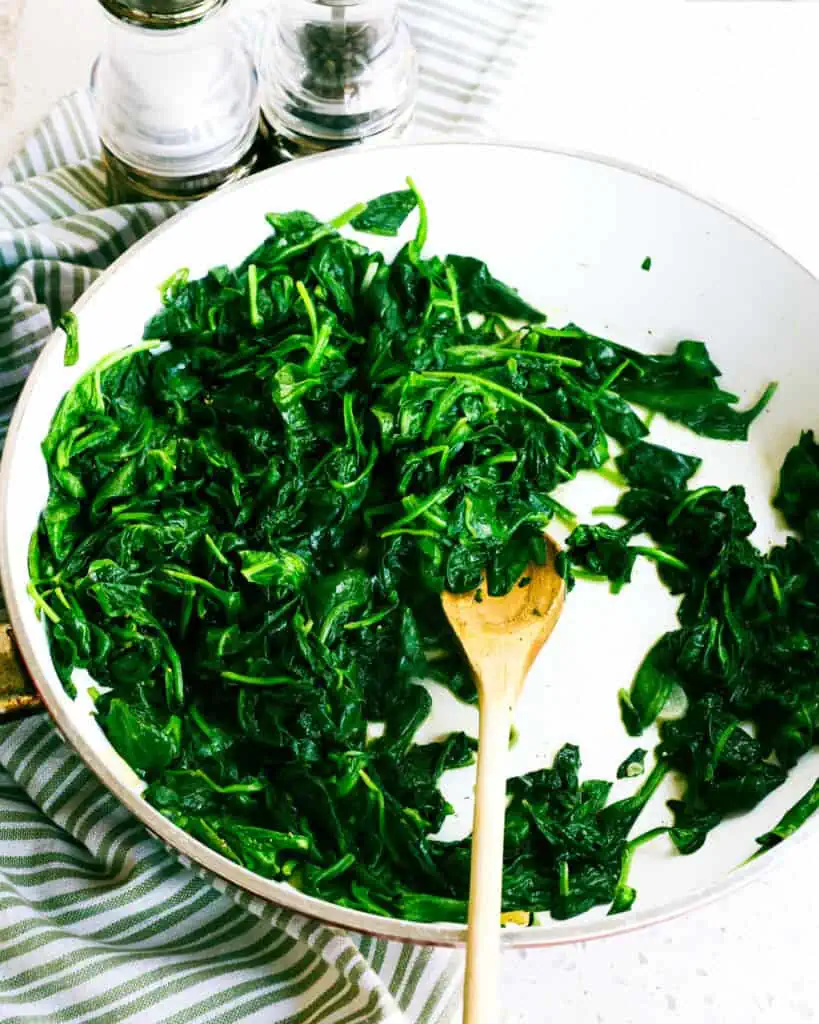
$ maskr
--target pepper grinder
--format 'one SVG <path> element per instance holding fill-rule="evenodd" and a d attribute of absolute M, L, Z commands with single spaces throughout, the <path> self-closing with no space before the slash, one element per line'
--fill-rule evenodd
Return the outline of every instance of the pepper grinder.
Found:
<path fill-rule="evenodd" d="M 260 62 L 262 97 L 262 129 L 273 162 L 367 141 L 393 139 L 407 130 L 413 111 L 417 81 L 416 58 L 406 26 L 398 16 L 397 0 L 279 0 L 271 10 Z"/>
<path fill-rule="evenodd" d="M 228 10 L 228 0 L 101 0 L 107 23 L 106 46 L 94 66 L 91 85 L 108 182 L 109 201 L 115 203 L 137 199 L 192 200 L 250 173 L 258 158 L 259 103 L 257 77 L 252 59 Z"/>

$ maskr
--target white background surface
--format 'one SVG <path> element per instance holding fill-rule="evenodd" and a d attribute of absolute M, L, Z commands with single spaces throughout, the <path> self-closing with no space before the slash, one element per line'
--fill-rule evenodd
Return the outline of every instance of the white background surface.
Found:
<path fill-rule="evenodd" d="M 556 0 L 550 4 L 543 25 L 492 117 L 494 135 L 598 152 L 650 167 L 726 204 L 760 226 L 813 271 L 819 273 L 819 134 L 815 112 L 819 94 L 819 2 L 720 2 L 716 0 Z M 665 925 L 600 943 L 510 954 L 505 965 L 505 1024 L 653 1024 L 659 1020 L 689 1024 L 789 1024 L 813 1020 L 819 1012 L 819 976 L 816 959 L 818 895 L 815 842 L 793 849 L 766 878 L 717 904 Z M 95 0 L 0 0 L 0 165 L 6 160 L 36 121 L 63 92 L 85 83 L 102 35 Z"/>

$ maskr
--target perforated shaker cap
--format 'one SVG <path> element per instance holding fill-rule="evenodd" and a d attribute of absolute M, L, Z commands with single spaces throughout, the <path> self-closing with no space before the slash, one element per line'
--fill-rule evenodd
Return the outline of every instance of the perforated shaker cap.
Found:
<path fill-rule="evenodd" d="M 150 28 L 169 29 L 184 27 L 196 23 L 224 5 L 228 0 L 99 0 L 103 7 L 117 19 Z"/>

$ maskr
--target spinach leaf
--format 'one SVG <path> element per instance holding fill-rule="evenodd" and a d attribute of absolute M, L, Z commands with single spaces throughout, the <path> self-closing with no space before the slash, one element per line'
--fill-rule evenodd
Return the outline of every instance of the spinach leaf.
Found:
<path fill-rule="evenodd" d="M 638 747 L 618 766 L 616 776 L 618 779 L 639 777 L 644 771 L 644 763 L 647 752 L 645 749 Z"/>
<path fill-rule="evenodd" d="M 416 193 L 411 189 L 383 194 L 368 202 L 364 211 L 351 221 L 351 226 L 357 230 L 385 236 L 395 237 L 409 215 L 417 206 Z"/>
<path fill-rule="evenodd" d="M 701 459 L 682 454 L 662 446 L 641 441 L 630 447 L 616 459 L 617 468 L 631 487 L 660 491 L 664 493 L 672 493 L 680 489 L 684 489 L 701 464 Z"/>
<path fill-rule="evenodd" d="M 76 364 L 79 358 L 79 346 L 78 323 L 76 315 L 72 312 L 68 312 L 61 317 L 58 323 L 58 327 L 64 331 L 66 338 L 64 354 L 64 365 L 68 367 Z"/>
<path fill-rule="evenodd" d="M 629 529 L 615 529 L 605 524 L 577 526 L 568 539 L 566 551 L 571 563 L 573 575 L 577 576 L 581 572 L 587 578 L 610 579 L 615 592 L 631 580 L 631 575 L 634 563 L 638 555 L 637 549 L 628 545 L 633 531 Z"/>
<path fill-rule="evenodd" d="M 817 780 L 805 794 L 789 809 L 772 830 L 758 837 L 756 841 L 761 848 L 757 853 L 761 853 L 776 846 L 795 833 L 819 807 L 819 780 Z"/>
<path fill-rule="evenodd" d="M 110 703 L 104 722 L 106 731 L 113 746 L 134 769 L 145 774 L 163 770 L 175 760 L 179 753 L 180 741 L 180 720 L 172 716 L 162 726 L 151 710 L 130 705 L 115 697 Z"/>
<path fill-rule="evenodd" d="M 531 322 L 538 322 L 544 319 L 543 314 L 522 299 L 516 291 L 493 276 L 484 262 L 471 257 L 451 255 L 446 258 L 446 264 L 452 271 L 457 287 L 462 311 L 471 311 Z"/>
<path fill-rule="evenodd" d="M 629 735 L 638 736 L 655 720 L 662 710 L 677 679 L 676 666 L 678 635 L 672 632 L 664 635 L 650 651 L 640 666 L 629 691 L 621 691 L 619 697 L 624 724 Z"/>
<path fill-rule="evenodd" d="M 819 507 L 819 446 L 815 441 L 813 431 L 809 430 L 802 433 L 798 444 L 789 451 L 781 469 L 778 489 L 774 499 L 774 505 L 782 511 L 789 525 L 795 529 L 804 530 L 809 521 L 815 526 L 816 511 Z"/>

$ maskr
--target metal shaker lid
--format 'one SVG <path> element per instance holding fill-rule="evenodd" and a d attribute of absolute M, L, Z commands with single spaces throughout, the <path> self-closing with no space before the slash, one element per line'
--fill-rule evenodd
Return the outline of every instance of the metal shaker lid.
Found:
<path fill-rule="evenodd" d="M 196 23 L 225 4 L 228 0 L 99 0 L 103 7 L 117 19 L 150 28 L 167 29 L 179 28 Z"/>

